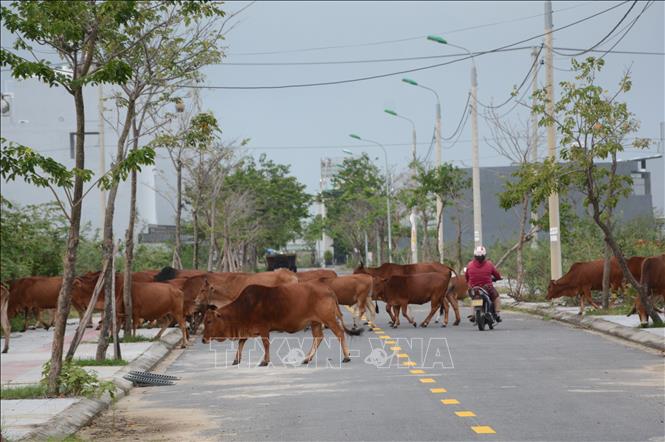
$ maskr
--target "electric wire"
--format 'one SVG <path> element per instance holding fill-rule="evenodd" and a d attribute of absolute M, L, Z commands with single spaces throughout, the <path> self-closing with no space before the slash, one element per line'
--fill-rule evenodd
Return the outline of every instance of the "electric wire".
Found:
<path fill-rule="evenodd" d="M 449 61 L 426 66 L 387 73 L 348 79 L 309 83 L 299 83 L 278 85 L 254 86 L 226 86 L 204 85 L 191 85 L 183 86 L 183 88 L 198 89 L 221 90 L 254 90 L 277 89 L 283 89 L 326 86 L 352 83 L 377 79 L 421 71 L 444 66 L 463 61 L 473 57 L 473 54 Z M 489 50 L 480 52 L 477 56 L 493 53 L 522 44 L 535 39 L 540 38 L 549 33 L 557 32 L 587 21 L 606 13 L 619 7 L 627 2 L 627 0 L 596 13 L 575 21 L 561 27 L 553 29 L 545 33 L 538 34 L 519 41 Z"/>

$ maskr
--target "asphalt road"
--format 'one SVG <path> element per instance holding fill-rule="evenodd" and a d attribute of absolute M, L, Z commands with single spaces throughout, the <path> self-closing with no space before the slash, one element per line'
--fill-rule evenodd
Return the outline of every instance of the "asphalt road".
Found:
<path fill-rule="evenodd" d="M 399 329 L 389 329 L 384 311 L 375 322 L 384 331 L 368 331 L 362 336 L 349 339 L 353 361 L 340 365 L 340 347 L 330 331 L 325 332 L 328 341 L 319 348 L 316 361 L 309 366 L 287 363 L 299 356 L 299 348 L 309 350 L 308 333 L 272 334 L 271 367 L 257 367 L 263 353 L 259 342 L 247 344 L 240 368 L 228 366 L 234 355 L 228 342 L 205 345 L 199 341 L 180 354 L 165 372 L 183 378 L 174 386 L 135 389 L 130 396 L 119 401 L 112 413 L 107 412 L 79 434 L 84 438 L 124 440 L 455 440 L 602 441 L 665 440 L 665 386 L 663 356 L 606 337 L 528 315 L 504 312 L 504 321 L 495 330 L 481 332 L 465 319 L 459 327 L 442 328 L 433 322 L 428 328 L 413 328 L 404 321 Z M 412 309 L 419 321 L 425 317 L 425 307 Z"/>

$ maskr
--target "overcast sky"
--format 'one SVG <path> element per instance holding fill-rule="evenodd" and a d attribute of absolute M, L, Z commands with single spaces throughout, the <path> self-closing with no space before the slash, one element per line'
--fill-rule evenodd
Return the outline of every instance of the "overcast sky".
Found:
<path fill-rule="evenodd" d="M 382 74 L 426 66 L 455 59 L 443 58 L 389 62 L 285 66 L 236 65 L 232 63 L 325 62 L 450 55 L 461 50 L 427 41 L 425 35 L 437 34 L 472 51 L 489 50 L 542 34 L 544 26 L 544 2 L 256 2 L 239 16 L 237 24 L 227 36 L 228 52 L 224 64 L 206 68 L 207 84 L 217 86 L 266 86 L 324 82 Z M 318 191 L 320 158 L 345 156 L 341 149 L 365 150 L 383 166 L 382 151 L 347 137 L 350 132 L 386 144 L 392 169 L 405 167 L 410 153 L 410 124 L 383 113 L 386 106 L 416 121 L 419 157 L 426 157 L 432 139 L 435 116 L 435 97 L 430 92 L 400 82 L 405 75 L 437 91 L 443 103 L 443 136 L 451 135 L 460 120 L 470 86 L 470 60 L 449 65 L 386 78 L 329 86 L 267 90 L 201 90 L 204 108 L 213 110 L 220 120 L 226 139 L 251 137 L 250 152 L 256 156 L 265 153 L 277 162 L 292 164 L 292 172 L 313 192 Z M 662 55 L 608 54 L 606 67 L 599 81 L 611 91 L 626 68 L 630 68 L 635 86 L 627 97 L 629 107 L 642 122 L 641 136 L 659 138 L 659 122 L 664 120 L 664 3 L 656 2 L 645 12 L 613 50 L 653 52 Z M 554 34 L 554 47 L 588 49 L 605 37 L 631 7 L 631 2 L 554 2 L 554 29 L 617 5 L 621 5 L 609 12 Z M 479 80 L 478 99 L 485 104 L 503 102 L 526 75 L 531 63 L 530 49 L 484 55 L 476 58 Z M 469 121 L 456 144 L 444 143 L 443 159 L 461 166 L 470 166 L 471 126 Z M 479 117 L 481 166 L 507 164 L 482 138 L 489 136 L 487 121 Z M 647 4 L 639 2 L 608 40 L 597 48 L 607 49 L 615 44 Z M 570 57 L 555 55 L 555 82 L 569 78 Z M 526 120 L 528 111 L 519 105 L 505 118 Z M 230 2 L 225 5 L 230 12 L 240 9 L 247 2 Z M 541 45 L 542 37 L 516 46 Z M 512 102 L 500 109 L 500 113 L 513 109 Z M 624 157 L 638 156 L 640 152 L 630 151 Z M 539 80 L 544 80 L 544 69 L 539 70 Z"/>

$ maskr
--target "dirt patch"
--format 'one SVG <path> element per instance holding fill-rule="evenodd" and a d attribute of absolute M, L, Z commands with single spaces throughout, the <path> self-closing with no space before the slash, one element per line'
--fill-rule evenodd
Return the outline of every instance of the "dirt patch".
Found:
<path fill-rule="evenodd" d="M 193 440 L 202 441 L 215 439 L 201 433 L 214 430 L 215 426 L 210 416 L 198 409 L 170 408 L 154 408 L 147 406 L 146 402 L 141 399 L 140 394 L 135 396 L 132 394 L 118 402 L 113 409 L 109 409 L 96 418 L 91 425 L 84 427 L 76 435 L 83 440 L 122 441 L 172 441 Z"/>

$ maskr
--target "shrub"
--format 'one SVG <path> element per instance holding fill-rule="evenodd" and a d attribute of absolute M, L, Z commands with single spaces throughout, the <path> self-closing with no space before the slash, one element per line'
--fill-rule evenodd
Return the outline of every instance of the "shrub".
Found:
<path fill-rule="evenodd" d="M 100 381 L 95 371 L 89 372 L 69 361 L 64 361 L 59 378 L 59 391 L 61 395 L 68 396 L 84 396 L 88 398 L 99 398 L 107 391 L 112 398 L 115 398 L 115 385 L 110 381 Z M 50 369 L 50 360 L 44 364 L 42 371 L 42 379 L 39 384 L 46 387 L 48 383 L 48 376 Z"/>

